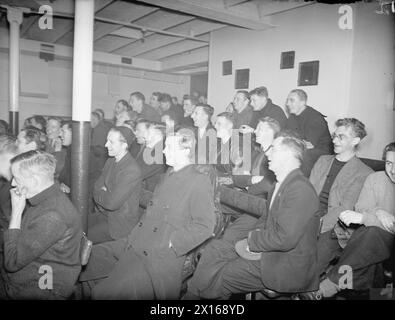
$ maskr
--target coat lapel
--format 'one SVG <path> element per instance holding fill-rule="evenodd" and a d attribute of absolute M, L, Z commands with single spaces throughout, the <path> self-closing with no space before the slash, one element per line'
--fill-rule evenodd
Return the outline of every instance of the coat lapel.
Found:
<path fill-rule="evenodd" d="M 286 178 L 285 178 L 277 192 L 273 201 L 271 208 L 276 208 L 278 207 L 278 203 L 280 200 L 282 193 L 284 189 L 291 180 L 295 177 L 299 175 L 303 175 L 299 168 L 290 172 Z M 268 197 L 268 205 L 267 209 L 269 210 L 272 197 L 273 196 L 274 188 L 270 191 L 269 196 L 271 197 Z"/>

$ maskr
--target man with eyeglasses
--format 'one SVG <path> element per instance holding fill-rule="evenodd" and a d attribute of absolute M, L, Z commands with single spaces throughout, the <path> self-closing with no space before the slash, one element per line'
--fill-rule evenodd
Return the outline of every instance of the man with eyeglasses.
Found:
<path fill-rule="evenodd" d="M 319 299 L 332 297 L 344 289 L 350 289 L 362 292 L 372 287 L 377 273 L 381 268 L 381 264 L 390 257 L 394 241 L 395 229 L 395 201 L 394 197 L 395 191 L 395 141 L 386 146 L 384 150 L 385 170 L 372 173 L 366 179 L 354 208 L 341 212 L 339 216 L 339 222 L 334 229 L 335 237 L 321 237 L 319 243 L 319 267 L 327 269 L 320 280 L 319 290 L 298 296 L 302 299 Z M 352 273 L 345 286 L 340 280 L 344 275 L 345 265 Z M 330 269 L 326 268 L 333 259 L 334 263 Z"/>
<path fill-rule="evenodd" d="M 332 136 L 335 155 L 322 155 L 315 164 L 311 172 L 310 180 L 316 191 L 319 196 L 322 219 L 321 233 L 319 238 L 318 255 L 318 269 L 320 274 L 324 272 L 330 261 L 326 261 L 327 251 L 326 245 L 332 237 L 341 238 L 342 226 L 337 223 L 340 213 L 346 210 L 353 210 L 367 176 L 374 171 L 362 162 L 357 156 L 357 149 L 362 139 L 367 135 L 364 124 L 355 118 L 345 118 L 337 120 L 335 124 L 336 128 Z"/>

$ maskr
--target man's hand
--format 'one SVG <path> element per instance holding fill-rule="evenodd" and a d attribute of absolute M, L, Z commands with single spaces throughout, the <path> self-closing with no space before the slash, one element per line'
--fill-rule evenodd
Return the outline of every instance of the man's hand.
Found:
<path fill-rule="evenodd" d="M 378 219 L 386 231 L 391 232 L 389 233 L 395 234 L 395 217 L 386 211 L 381 209 L 379 209 L 376 211 L 376 215 Z"/>
<path fill-rule="evenodd" d="M 362 224 L 363 216 L 363 214 L 350 210 L 346 210 L 342 212 L 341 212 L 339 216 L 339 218 L 347 227 L 351 224 Z"/>
<path fill-rule="evenodd" d="M 314 146 L 310 141 L 304 140 L 303 140 L 305 143 L 307 149 L 313 149 L 314 147 Z"/>
<path fill-rule="evenodd" d="M 101 190 L 106 192 L 107 190 L 106 186 L 102 186 L 101 189 Z"/>
<path fill-rule="evenodd" d="M 70 192 L 70 187 L 69 187 L 63 183 L 61 183 L 60 186 L 61 191 L 64 193 L 65 193 L 69 194 Z"/>
<path fill-rule="evenodd" d="M 229 185 L 233 183 L 232 177 L 218 177 L 218 183 L 221 185 Z"/>
<path fill-rule="evenodd" d="M 252 184 L 256 184 L 261 182 L 264 178 L 264 176 L 252 176 L 251 181 Z"/>
<path fill-rule="evenodd" d="M 240 125 L 239 132 L 243 134 L 253 133 L 254 131 L 255 130 L 251 127 L 247 125 L 242 125 L 241 127 Z"/>
<path fill-rule="evenodd" d="M 22 215 L 26 205 L 26 190 L 23 188 L 20 189 L 16 188 L 12 188 L 10 191 L 11 196 L 11 200 L 12 210 L 9 228 L 12 229 L 20 229 Z"/>

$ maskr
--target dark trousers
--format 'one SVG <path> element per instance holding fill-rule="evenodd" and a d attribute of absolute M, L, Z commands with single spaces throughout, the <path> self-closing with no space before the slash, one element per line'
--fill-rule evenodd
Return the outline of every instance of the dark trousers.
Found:
<path fill-rule="evenodd" d="M 338 241 L 332 234 L 332 230 L 321 234 L 318 243 L 318 268 L 319 274 L 323 274 L 326 270 L 331 262 L 336 259 L 335 265 L 327 272 L 326 277 L 339 286 L 339 279 L 344 275 L 344 266 L 350 266 L 352 271 L 353 287 L 354 290 L 364 290 L 372 287 L 375 273 L 377 265 L 389 258 L 390 256 L 394 239 L 393 235 L 377 227 L 368 227 L 362 226 L 355 230 L 344 249 L 339 246 Z"/>
<path fill-rule="evenodd" d="M 222 239 L 210 242 L 205 248 L 193 276 L 189 282 L 187 296 L 196 296 L 208 299 L 225 299 L 229 298 L 231 294 L 253 292 L 261 290 L 265 287 L 261 281 L 260 268 L 260 261 L 252 261 L 239 257 L 235 250 L 234 246 L 236 242 L 247 237 L 249 231 L 255 226 L 257 219 L 245 214 L 235 221 L 226 231 Z"/>
<path fill-rule="evenodd" d="M 91 257 L 86 269 L 80 276 L 80 280 L 83 284 L 84 289 L 87 289 L 84 294 L 98 300 L 106 299 L 145 300 L 158 299 L 162 300 L 175 299 L 179 298 L 181 286 L 182 267 L 186 257 L 177 257 L 173 249 L 169 249 L 159 255 L 149 253 L 148 256 L 144 256 L 132 247 L 129 247 L 127 238 L 123 238 L 94 246 L 92 252 Z"/>
<path fill-rule="evenodd" d="M 89 214 L 88 219 L 88 230 L 87 234 L 88 238 L 89 239 L 94 243 L 92 244 L 97 244 L 115 240 L 111 237 L 109 229 L 108 218 L 105 214 L 98 212 L 94 212 Z"/>

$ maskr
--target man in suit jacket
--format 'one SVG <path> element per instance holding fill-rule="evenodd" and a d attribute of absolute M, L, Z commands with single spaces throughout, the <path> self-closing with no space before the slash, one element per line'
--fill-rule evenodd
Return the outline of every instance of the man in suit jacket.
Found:
<path fill-rule="evenodd" d="M 137 223 L 141 215 L 139 211 L 139 199 L 141 188 L 141 170 L 135 159 L 131 156 L 128 150 L 133 141 L 134 136 L 131 130 L 126 127 L 115 127 L 109 131 L 106 145 L 110 157 L 107 161 L 104 167 L 101 175 L 94 185 L 93 197 L 97 210 L 90 215 L 88 225 L 88 235 L 89 239 L 96 243 L 122 238 L 128 234 Z"/>
<path fill-rule="evenodd" d="M 332 243 L 341 240 L 348 231 L 342 223 L 338 223 L 340 213 L 346 210 L 353 210 L 362 189 L 364 183 L 369 174 L 373 172 L 371 168 L 365 165 L 356 155 L 357 149 L 360 142 L 366 135 L 365 124 L 354 118 L 346 118 L 335 121 L 336 129 L 333 135 L 333 140 L 335 156 L 327 155 L 321 156 L 313 168 L 310 176 L 310 180 L 319 196 L 320 202 L 320 209 L 322 217 L 322 224 L 321 233 L 318 243 L 318 263 L 317 267 L 319 275 L 324 273 L 334 257 Z M 337 238 L 337 241 L 332 240 Z"/>
<path fill-rule="evenodd" d="M 239 234 L 237 238 L 231 239 L 214 240 L 205 248 L 194 275 L 188 285 L 188 291 L 185 298 L 229 298 L 231 294 L 258 291 L 266 288 L 283 293 L 307 291 L 318 287 L 318 276 L 316 272 L 317 237 L 319 225 L 318 204 L 318 198 L 312 186 L 299 169 L 304 151 L 304 144 L 300 139 L 288 134 L 281 134 L 274 141 L 272 147 L 268 153 L 269 167 L 276 175 L 278 182 L 268 202 L 268 214 L 261 217 L 252 229 Z"/>
<path fill-rule="evenodd" d="M 333 137 L 335 155 L 322 155 L 313 168 L 310 176 L 310 180 L 320 198 L 320 209 L 323 216 L 321 234 L 333 229 L 338 219 L 340 212 L 349 209 L 353 209 L 362 188 L 364 182 L 367 176 L 374 171 L 362 162 L 356 155 L 357 149 L 360 142 L 366 135 L 365 125 L 358 120 L 353 118 L 338 119 L 335 124 L 336 128 Z"/>

